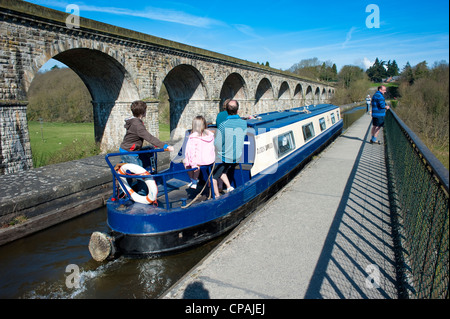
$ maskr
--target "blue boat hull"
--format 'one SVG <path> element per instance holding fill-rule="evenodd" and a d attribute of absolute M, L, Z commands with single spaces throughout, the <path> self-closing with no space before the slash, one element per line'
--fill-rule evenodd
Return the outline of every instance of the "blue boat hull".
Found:
<path fill-rule="evenodd" d="M 342 131 L 343 123 L 342 118 L 338 123 L 309 143 L 300 148 L 278 162 L 276 170 L 269 173 L 261 172 L 230 193 L 225 194 L 214 200 L 209 200 L 195 204 L 187 208 L 172 209 L 168 210 L 161 208 L 130 202 L 122 203 L 109 199 L 107 203 L 108 223 L 117 253 L 126 256 L 139 256 L 158 255 L 188 248 L 208 241 L 234 228 L 260 205 L 287 184 L 300 171 L 311 156 L 323 149 Z"/>

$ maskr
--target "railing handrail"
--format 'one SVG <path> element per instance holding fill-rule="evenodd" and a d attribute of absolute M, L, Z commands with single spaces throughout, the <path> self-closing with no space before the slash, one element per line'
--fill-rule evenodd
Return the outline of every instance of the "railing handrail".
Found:
<path fill-rule="evenodd" d="M 114 174 L 119 177 L 130 178 L 140 178 L 144 179 L 149 178 L 161 177 L 171 175 L 175 175 L 185 173 L 189 171 L 193 171 L 198 169 L 196 168 L 190 168 L 192 169 L 187 169 L 162 173 L 157 173 L 149 175 L 126 175 L 115 172 L 112 174 Z"/>
<path fill-rule="evenodd" d="M 449 192 L 449 170 L 445 168 L 445 167 L 429 149 L 411 129 L 405 124 L 392 109 L 388 109 L 392 113 L 393 117 L 397 122 L 406 135 L 415 146 L 416 148 L 423 157 L 431 169 L 432 169 L 433 173 L 438 179 L 448 194 Z"/>
<path fill-rule="evenodd" d="M 122 190 L 123 190 L 129 199 L 131 196 L 127 189 L 124 186 L 120 177 L 127 178 L 140 178 L 144 179 L 149 178 L 154 178 L 161 177 L 163 181 L 164 195 L 166 199 L 167 206 L 166 209 L 170 208 L 166 181 L 166 176 L 173 175 L 183 174 L 192 171 L 196 170 L 199 168 L 194 168 L 175 171 L 171 171 L 160 173 L 151 173 L 151 175 L 126 175 L 118 173 L 115 168 L 112 164 L 109 159 L 111 157 L 125 155 L 130 155 L 145 154 L 162 152 L 166 151 L 163 149 L 152 149 L 148 150 L 128 152 L 110 153 L 105 155 L 105 159 L 107 163 L 111 170 L 113 177 L 113 194 L 117 193 L 116 192 L 114 180 L 117 180 L 121 186 Z M 214 192 L 212 197 L 215 198 Z M 210 182 L 212 183 L 212 179 Z"/>

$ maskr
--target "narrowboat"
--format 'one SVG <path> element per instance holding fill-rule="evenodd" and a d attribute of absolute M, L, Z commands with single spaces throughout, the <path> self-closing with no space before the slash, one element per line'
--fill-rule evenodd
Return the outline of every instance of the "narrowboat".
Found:
<path fill-rule="evenodd" d="M 262 203 L 289 182 L 301 169 L 307 160 L 320 151 L 342 132 L 343 124 L 339 107 L 331 104 L 322 104 L 299 107 L 287 110 L 259 114 L 247 120 L 247 129 L 242 156 L 228 177 L 234 190 L 216 197 L 211 189 L 213 165 L 201 167 L 200 182 L 196 189 L 189 188 L 189 175 L 182 162 L 184 144 L 165 170 L 159 171 L 156 164 L 158 153 L 165 150 L 158 149 L 136 152 L 144 162 L 144 167 L 125 163 L 114 165 L 112 159 L 124 153 L 107 154 L 105 158 L 113 177 L 113 195 L 107 201 L 107 223 L 110 233 L 93 232 L 88 246 L 94 260 L 101 261 L 119 256 L 134 257 L 156 256 L 186 249 L 205 242 L 226 232 L 235 227 Z M 144 194 L 138 194 L 133 188 L 133 183 L 144 185 Z M 210 126 L 209 130 L 215 130 L 214 126 Z"/>

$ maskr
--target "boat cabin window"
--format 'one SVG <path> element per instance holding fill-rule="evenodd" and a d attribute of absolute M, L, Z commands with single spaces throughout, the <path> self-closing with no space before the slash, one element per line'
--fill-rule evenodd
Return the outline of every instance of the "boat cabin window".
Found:
<path fill-rule="evenodd" d="M 326 129 L 326 127 L 325 118 L 320 118 L 319 120 L 321 131 L 327 130 Z"/>
<path fill-rule="evenodd" d="M 274 138 L 274 143 L 276 151 L 277 151 L 278 157 L 282 157 L 283 156 L 292 150 L 295 149 L 295 143 L 292 130 L 288 132 L 280 135 Z"/>
<path fill-rule="evenodd" d="M 305 142 L 314 137 L 315 135 L 313 124 L 312 122 L 302 126 L 303 134 Z"/>
<path fill-rule="evenodd" d="M 340 115 L 340 114 L 338 110 L 336 112 L 337 118 L 339 121 Z"/>
<path fill-rule="evenodd" d="M 331 113 L 331 118 L 332 124 L 335 124 L 335 120 L 336 122 L 334 114 L 335 113 Z"/>

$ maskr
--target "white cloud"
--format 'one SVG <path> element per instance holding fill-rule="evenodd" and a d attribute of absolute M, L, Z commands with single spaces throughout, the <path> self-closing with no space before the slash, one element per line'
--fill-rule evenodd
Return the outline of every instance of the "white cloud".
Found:
<path fill-rule="evenodd" d="M 169 22 L 197 27 L 206 28 L 215 25 L 223 25 L 223 22 L 209 18 L 192 15 L 181 11 L 152 7 L 148 7 L 142 10 L 132 10 L 123 8 L 94 6 L 82 4 L 78 4 L 81 16 L 83 11 L 92 12 L 98 12 L 126 16 L 140 17 L 152 20 L 164 21 Z M 50 5 L 61 8 L 63 11 L 70 3 L 66 1 L 61 1 L 49 0 L 45 1 L 41 0 L 33 0 L 34 3 L 47 6 Z"/>
<path fill-rule="evenodd" d="M 349 43 L 352 37 L 352 33 L 358 28 L 355 27 L 353 27 L 347 32 L 345 41 L 342 43 L 342 47 L 345 48 L 348 43 Z"/>
<path fill-rule="evenodd" d="M 374 62 L 369 60 L 367 57 L 362 58 L 364 59 L 359 58 L 355 60 L 354 65 L 355 65 L 362 68 L 364 70 L 366 70 L 373 65 Z"/>
<path fill-rule="evenodd" d="M 362 62 L 364 69 L 365 70 L 366 70 L 372 66 L 374 62 L 373 60 L 373 62 L 371 61 L 366 57 L 364 57 Z"/>
<path fill-rule="evenodd" d="M 102 7 L 83 5 L 79 7 L 81 11 L 99 12 L 120 15 L 140 17 L 149 19 L 154 20 L 163 21 L 192 26 L 205 28 L 214 25 L 218 25 L 222 24 L 221 22 L 213 19 L 193 15 L 181 11 L 151 7 L 147 7 L 146 9 L 137 11 L 133 10 L 119 8 L 109 7 Z"/>
<path fill-rule="evenodd" d="M 263 38 L 255 33 L 254 29 L 247 25 L 239 24 L 234 24 L 234 26 L 237 30 L 246 35 L 256 39 L 263 39 Z"/>

